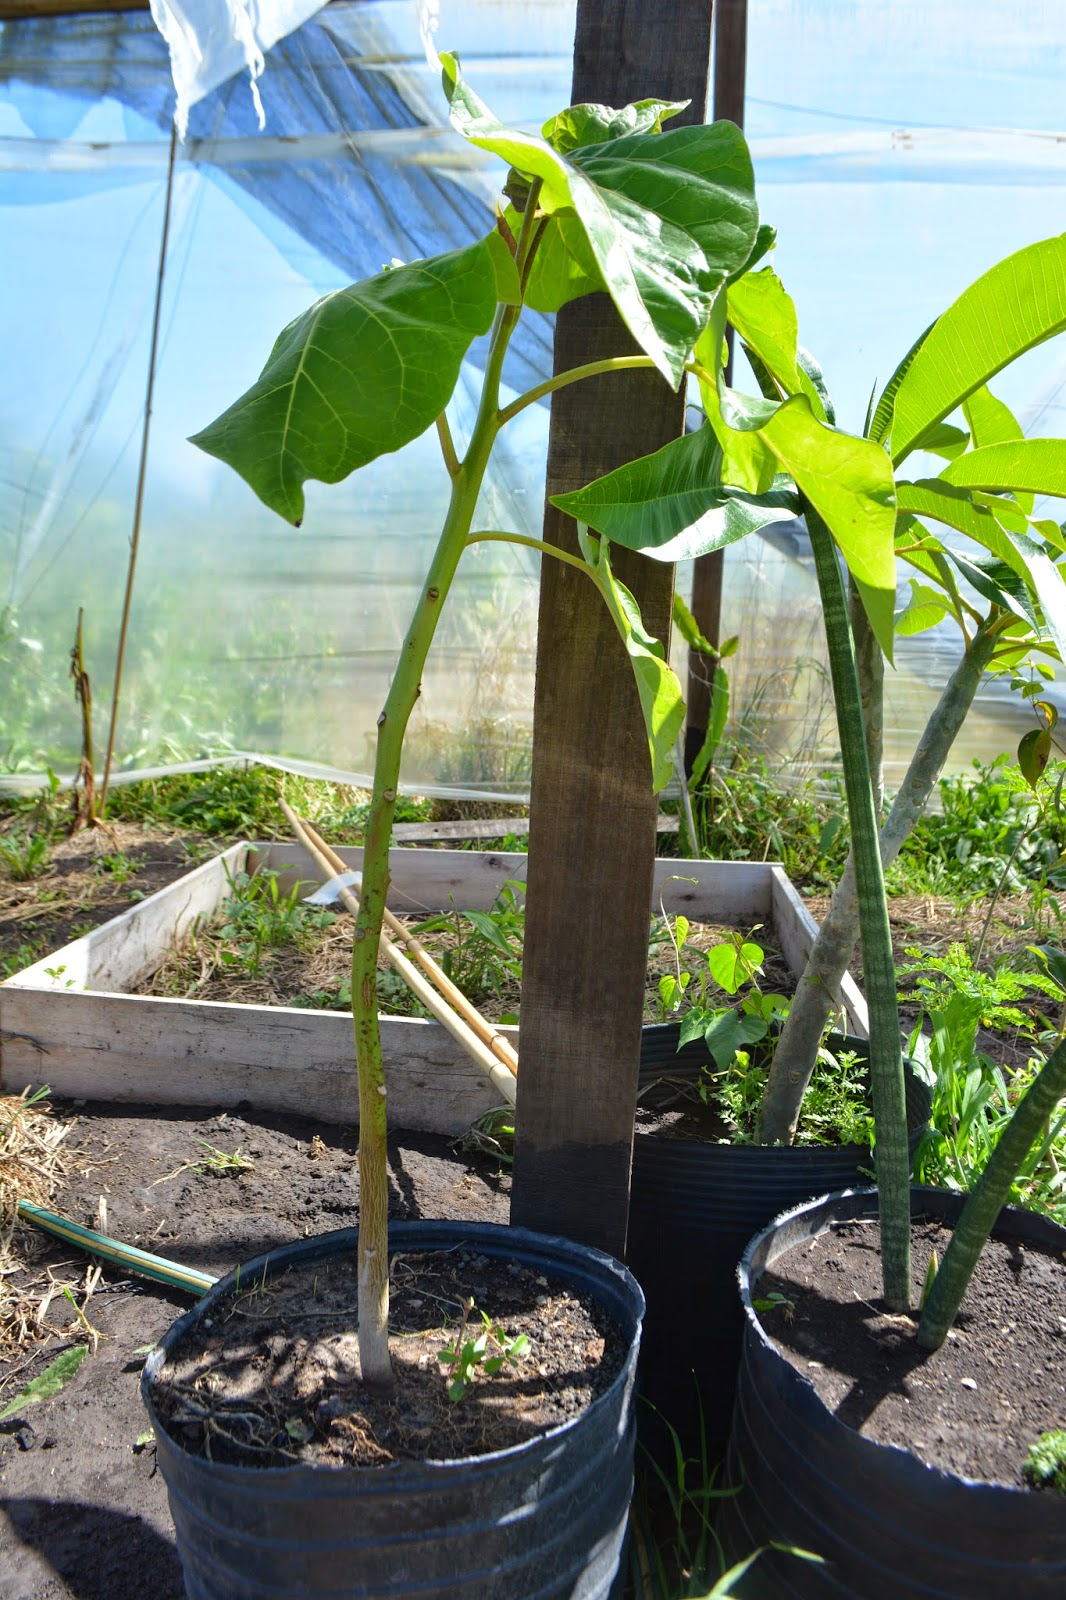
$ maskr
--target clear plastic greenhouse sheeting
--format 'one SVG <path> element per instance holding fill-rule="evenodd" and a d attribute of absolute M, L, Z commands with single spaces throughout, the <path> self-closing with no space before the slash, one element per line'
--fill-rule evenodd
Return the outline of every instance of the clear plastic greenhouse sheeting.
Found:
<path fill-rule="evenodd" d="M 127 770 L 224 751 L 254 751 L 350 776 L 369 772 L 375 719 L 444 505 L 447 483 L 433 434 L 333 488 L 311 484 L 305 525 L 296 532 L 271 516 L 236 477 L 185 442 L 256 376 L 279 329 L 322 293 L 401 259 L 448 250 L 485 230 L 502 171 L 452 137 L 426 47 L 457 48 L 477 89 L 503 118 L 534 127 L 569 98 L 574 6 L 559 1 L 334 2 L 267 55 L 262 132 L 242 73 L 195 107 L 178 157 L 142 539 L 118 751 Z M 131 527 L 173 102 L 166 47 L 146 13 L 6 23 L 0 32 L 0 314 L 6 358 L 0 386 L 0 769 L 71 771 L 81 728 L 67 670 L 80 605 L 102 745 Z M 1064 52 L 1055 4 L 994 5 L 988 0 L 870 5 L 863 0 L 750 0 L 747 121 L 764 217 L 780 228 L 776 266 L 798 304 L 802 340 L 823 362 L 844 426 L 860 427 L 869 394 L 935 313 L 1002 254 L 1066 226 L 1066 144 L 1057 143 Z M 529 776 L 538 558 L 494 543 L 469 552 L 425 684 L 404 773 L 409 786 L 521 795 Z M 735 714 L 766 747 L 805 757 L 834 748 L 816 595 L 802 540 L 785 532 L 728 551 L 723 630 L 742 634 L 731 668 Z M 508 428 L 483 507 L 484 525 L 539 533 L 548 414 L 537 406 Z M 890 782 L 909 752 L 958 645 L 940 633 L 902 642 L 889 688 Z M 1033 431 L 1061 433 L 1066 350 L 1053 344 L 1030 355 L 998 390 Z M 1015 714 L 994 689 L 980 700 L 958 752 L 958 764 L 1016 743 Z M 534 317 L 517 345 L 507 379 L 520 392 L 551 369 L 551 325 Z M 452 409 L 457 433 L 468 425 L 479 375 L 473 359 Z"/>

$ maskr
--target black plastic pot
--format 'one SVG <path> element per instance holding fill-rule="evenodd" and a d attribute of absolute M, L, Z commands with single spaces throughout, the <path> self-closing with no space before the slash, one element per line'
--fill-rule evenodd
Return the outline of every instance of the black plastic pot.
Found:
<path fill-rule="evenodd" d="M 812 1197 L 870 1182 L 871 1150 L 859 1145 L 800 1147 L 731 1146 L 637 1134 L 634 1145 L 627 1259 L 647 1297 L 639 1381 L 642 1397 L 655 1407 L 655 1414 L 642 1405 L 638 1419 L 643 1443 L 661 1459 L 669 1445 L 660 1418 L 672 1424 L 689 1454 L 701 1448 L 701 1428 L 711 1457 L 722 1454 L 728 1437 L 744 1323 L 736 1285 L 736 1270 L 747 1241 L 781 1212 Z M 642 1086 L 663 1075 L 695 1082 L 709 1058 L 701 1040 L 677 1052 L 678 1025 L 644 1028 L 640 1075 Z M 913 1155 L 931 1110 L 928 1088 L 908 1066 L 907 1103 Z M 829 1048 L 868 1055 L 868 1042 L 854 1036 L 832 1035 Z"/>
<path fill-rule="evenodd" d="M 158 1460 L 167 1485 L 189 1600 L 354 1600 L 358 1597 L 462 1597 L 466 1600 L 606 1600 L 619 1565 L 632 1489 L 634 1437 L 632 1402 L 644 1296 L 629 1273 L 606 1255 L 567 1241 L 497 1225 L 450 1222 L 406 1222 L 390 1226 L 390 1250 L 427 1251 L 464 1248 L 560 1278 L 607 1308 L 630 1348 L 619 1378 L 580 1417 L 513 1449 L 463 1460 L 404 1462 L 381 1468 L 249 1468 L 215 1464 L 187 1452 L 166 1434 L 152 1400 L 169 1352 L 233 1290 L 236 1274 L 227 1276 L 171 1328 L 146 1363 L 141 1390 L 156 1431 Z M 241 1268 L 244 1280 L 356 1251 L 357 1231 L 349 1228 L 287 1246 Z"/>
<path fill-rule="evenodd" d="M 929 1468 L 903 1449 L 877 1444 L 852 1431 L 825 1408 L 809 1382 L 781 1356 L 759 1323 L 750 1301 L 761 1274 L 794 1247 L 839 1221 L 876 1214 L 876 1190 L 865 1190 L 797 1208 L 751 1242 L 739 1271 L 747 1327 L 727 1469 L 739 1492 L 723 1502 L 719 1531 L 728 1552 L 738 1554 L 771 1541 L 821 1554 L 826 1565 L 805 1562 L 775 1550 L 764 1553 L 737 1592 L 752 1600 L 909 1600 L 1060 1600 L 1066 1592 L 1066 1512 L 1058 1495 L 974 1482 Z M 1060 1253 L 1066 1246 L 1066 1230 L 1035 1214 L 1008 1207 L 993 1230 L 999 1238 L 1039 1244 Z M 949 1191 L 915 1187 L 911 1212 L 955 1220 L 964 1198 Z"/>

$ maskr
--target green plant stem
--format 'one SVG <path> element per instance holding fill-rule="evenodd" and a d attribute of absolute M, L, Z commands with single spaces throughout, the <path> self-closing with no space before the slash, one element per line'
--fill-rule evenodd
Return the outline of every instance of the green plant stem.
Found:
<path fill-rule="evenodd" d="M 549 555 L 579 570 L 594 581 L 598 582 L 597 572 L 583 559 L 546 542 L 532 537 L 503 531 L 489 530 L 471 534 L 466 541 L 468 545 L 484 542 L 502 542 L 519 545 L 537 550 L 543 554 Z"/>
<path fill-rule="evenodd" d="M 792 1143 L 822 1034 L 835 1004 L 840 982 L 850 962 L 859 930 L 854 856 L 850 854 L 808 958 L 775 1052 L 763 1102 L 759 1131 L 761 1143 Z M 984 620 L 951 675 L 926 726 L 880 834 L 881 867 L 889 867 L 924 811 L 993 655 L 1003 616 L 998 613 Z"/>
<path fill-rule="evenodd" d="M 394 1383 L 388 1347 L 389 1274 L 386 1093 L 376 992 L 378 958 L 389 879 L 389 849 L 398 789 L 403 743 L 408 722 L 421 690 L 421 677 L 438 621 L 467 541 L 485 471 L 500 427 L 499 393 L 503 363 L 509 341 L 520 314 L 520 307 L 500 306 L 493 325 L 480 402 L 467 454 L 453 475 L 450 502 L 434 556 L 403 643 L 390 690 L 379 719 L 373 791 L 364 844 L 362 887 L 352 955 L 352 1009 L 358 1077 L 359 1113 L 360 1220 L 358 1254 L 358 1312 L 361 1377 L 368 1387 L 389 1390 Z M 535 194 L 532 190 L 515 257 L 520 275 L 535 235 Z"/>
<path fill-rule="evenodd" d="M 1011 1116 L 981 1176 L 966 1203 L 925 1302 L 917 1334 L 919 1346 L 932 1351 L 941 1346 L 955 1318 L 979 1256 L 1031 1148 L 1066 1091 L 1066 1042 L 1058 1043 Z"/>
<path fill-rule="evenodd" d="M 831 533 L 812 505 L 804 501 L 823 608 L 857 878 L 866 988 L 870 1010 L 870 1053 L 873 1108 L 876 1134 L 876 1168 L 880 1199 L 884 1298 L 890 1310 L 905 1311 L 910 1306 L 910 1169 L 903 1070 L 895 972 L 872 785 L 867 754 L 857 666 L 843 578 Z"/>
<path fill-rule="evenodd" d="M 554 376 L 526 392 L 501 411 L 499 415 L 500 424 L 504 424 L 529 406 L 574 383 L 583 379 L 611 372 L 654 367 L 654 362 L 647 355 L 607 358 L 583 365 Z"/>

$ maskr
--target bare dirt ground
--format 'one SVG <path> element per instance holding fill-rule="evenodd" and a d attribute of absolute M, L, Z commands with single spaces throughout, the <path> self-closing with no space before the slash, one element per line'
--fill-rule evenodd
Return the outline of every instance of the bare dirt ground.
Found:
<path fill-rule="evenodd" d="M 89 1257 L 21 1227 L 16 1244 L 26 1264 L 4 1291 L 20 1298 L 31 1324 L 22 1341 L 10 1336 L 0 1378 L 0 1408 L 7 1404 L 64 1349 L 88 1342 L 91 1351 L 63 1391 L 0 1422 L 0 1593 L 8 1600 L 180 1600 L 183 1589 L 163 1482 L 157 1472 L 138 1387 L 144 1352 L 190 1304 L 189 1297 L 107 1267 L 92 1295 L 84 1294 Z M 104 1201 L 108 1228 L 116 1238 L 216 1275 L 272 1246 L 357 1221 L 358 1193 L 353 1133 L 292 1118 L 260 1117 L 251 1111 L 206 1116 L 180 1108 L 56 1107 L 76 1124 L 63 1142 L 67 1172 L 52 1205 L 75 1220 L 96 1228 Z M 510 1180 L 482 1157 L 465 1155 L 444 1138 L 398 1135 L 390 1145 L 391 1215 L 451 1217 L 507 1222 Z M 200 1164 L 211 1156 L 200 1141 L 231 1155 L 239 1149 L 252 1166 L 227 1176 L 214 1175 Z M 51 1292 L 39 1330 L 32 1326 L 37 1309 Z M 70 1286 L 79 1313 L 55 1286 Z"/>

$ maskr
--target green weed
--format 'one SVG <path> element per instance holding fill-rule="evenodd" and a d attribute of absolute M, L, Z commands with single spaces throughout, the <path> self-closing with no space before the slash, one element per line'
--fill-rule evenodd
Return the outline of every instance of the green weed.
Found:
<path fill-rule="evenodd" d="M 523 1334 L 509 1338 L 501 1327 L 493 1323 L 484 1311 L 477 1310 L 482 1322 L 482 1330 L 472 1337 L 467 1337 L 469 1323 L 476 1306 L 472 1298 L 464 1301 L 462 1320 L 453 1344 L 439 1351 L 438 1358 L 449 1380 L 448 1394 L 453 1403 L 461 1400 L 474 1380 L 476 1372 L 488 1377 L 495 1376 L 507 1366 L 516 1364 L 529 1348 L 529 1339 Z"/>
<path fill-rule="evenodd" d="M 1066 1430 L 1053 1430 L 1042 1434 L 1030 1447 L 1023 1468 L 1023 1477 L 1030 1487 L 1036 1489 L 1049 1489 L 1060 1494 L 1066 1494 Z"/>
<path fill-rule="evenodd" d="M 4 837 L 0 837 L 0 860 L 13 880 L 21 882 L 30 881 L 45 874 L 51 862 L 52 848 L 50 839 L 42 833 L 14 832 Z"/>

